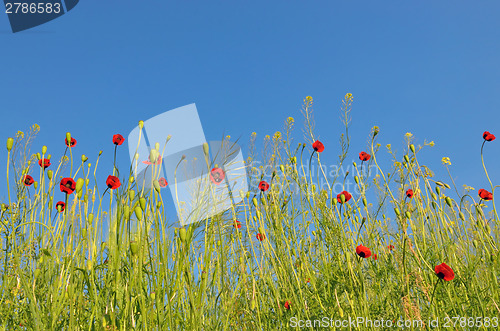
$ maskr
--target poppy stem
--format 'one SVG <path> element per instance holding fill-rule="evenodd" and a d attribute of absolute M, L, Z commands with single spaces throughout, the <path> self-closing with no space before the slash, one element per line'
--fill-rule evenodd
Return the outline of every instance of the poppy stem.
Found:
<path fill-rule="evenodd" d="M 439 283 L 441 279 L 438 278 L 438 279 L 434 287 L 434 289 L 431 297 L 431 301 L 429 305 L 429 309 L 430 309 L 432 304 L 435 292 Z"/>

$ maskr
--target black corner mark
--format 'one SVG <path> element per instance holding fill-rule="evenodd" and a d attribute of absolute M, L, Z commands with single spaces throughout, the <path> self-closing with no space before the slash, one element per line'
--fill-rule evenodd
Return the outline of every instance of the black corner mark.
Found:
<path fill-rule="evenodd" d="M 78 4 L 79 0 L 4 0 L 5 8 L 5 12 L 8 16 L 10 22 L 11 28 L 14 33 L 32 28 L 36 26 L 41 25 L 61 16 L 66 12 L 71 10 Z"/>

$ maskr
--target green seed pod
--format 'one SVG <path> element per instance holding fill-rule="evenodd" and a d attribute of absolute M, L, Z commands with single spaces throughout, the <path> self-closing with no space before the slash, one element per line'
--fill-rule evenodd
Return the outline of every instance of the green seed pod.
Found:
<path fill-rule="evenodd" d="M 134 177 L 132 176 L 129 177 L 129 182 L 132 184 L 134 181 Z"/>
<path fill-rule="evenodd" d="M 252 200 L 254 206 L 257 207 L 258 205 L 258 200 L 254 197 Z"/>
<path fill-rule="evenodd" d="M 130 190 L 129 193 L 130 202 L 131 201 L 133 201 L 135 197 L 135 192 L 134 190 Z"/>
<path fill-rule="evenodd" d="M 346 199 L 345 201 L 346 198 L 344 194 L 341 194 L 340 197 L 342 203 L 345 203 Z"/>
<path fill-rule="evenodd" d="M 410 160 L 408 155 L 405 155 L 404 158 L 406 162 L 406 163 L 410 163 Z"/>
<path fill-rule="evenodd" d="M 412 143 L 410 146 L 410 150 L 415 154 L 415 147 Z"/>
<path fill-rule="evenodd" d="M 85 240 L 87 237 L 87 230 L 88 229 L 84 228 L 82 230 L 82 236 Z"/>
<path fill-rule="evenodd" d="M 157 209 L 160 209 L 162 206 L 162 201 L 158 201 L 157 205 Z"/>
<path fill-rule="evenodd" d="M 451 185 L 449 185 L 445 183 L 442 184 L 448 189 L 452 188 L 449 186 Z"/>
<path fill-rule="evenodd" d="M 203 151 L 205 156 L 208 157 L 209 157 L 209 144 L 205 142 L 204 144 L 203 142 Z"/>
<path fill-rule="evenodd" d="M 183 241 L 183 244 L 186 240 L 186 229 L 182 227 L 182 228 L 179 229 L 179 236 L 182 243 Z"/>
<path fill-rule="evenodd" d="M 260 234 L 264 234 L 265 232 L 263 227 L 261 225 L 260 227 L 259 225 L 258 230 Z"/>
<path fill-rule="evenodd" d="M 153 182 L 153 185 L 155 189 L 158 192 L 156 193 L 160 193 L 160 190 L 161 188 L 159 183 L 158 180 L 155 179 Z"/>
<path fill-rule="evenodd" d="M 9 137 L 7 140 L 7 145 L 6 143 L 7 151 L 9 152 L 11 151 L 13 147 L 14 139 Z"/>
<path fill-rule="evenodd" d="M 134 210 L 136 216 L 138 220 L 141 220 L 143 215 L 143 211 L 138 205 Z"/>
<path fill-rule="evenodd" d="M 128 205 L 125 205 L 123 211 L 124 219 L 128 220 L 130 216 L 130 209 Z"/>
<path fill-rule="evenodd" d="M 256 308 L 257 304 L 256 305 L 256 300 L 254 299 L 251 300 L 250 308 L 253 310 Z"/>
<path fill-rule="evenodd" d="M 266 206 L 267 205 L 267 201 L 264 195 L 261 199 L 261 201 L 262 205 Z"/>
<path fill-rule="evenodd" d="M 459 216 L 462 221 L 465 221 L 465 215 L 461 212 L 459 212 Z"/>
<path fill-rule="evenodd" d="M 77 191 L 77 195 L 78 199 L 81 199 L 82 197 L 82 192 L 84 191 L 81 190 L 79 191 Z"/>
<path fill-rule="evenodd" d="M 82 178 L 78 178 L 76 182 L 76 186 L 75 189 L 78 193 L 79 192 L 82 190 L 84 183 L 84 179 Z"/>
<path fill-rule="evenodd" d="M 139 203 L 140 205 L 142 210 L 145 210 L 146 208 L 146 199 L 142 197 L 139 199 Z"/>
<path fill-rule="evenodd" d="M 151 163 L 155 164 L 157 160 L 159 155 L 158 156 L 158 151 L 155 150 L 157 149 L 151 149 L 149 159 Z"/>
<path fill-rule="evenodd" d="M 479 244 L 478 246 L 478 242 L 475 238 L 473 241 L 473 246 L 476 248 L 478 248 Z"/>
<path fill-rule="evenodd" d="M 88 194 L 85 194 L 83 197 L 84 202 L 87 203 L 88 201 Z"/>
<path fill-rule="evenodd" d="M 394 210 L 397 216 L 400 216 L 400 212 L 399 208 L 396 207 Z"/>
<path fill-rule="evenodd" d="M 51 154 L 48 154 L 46 158 L 50 160 L 51 158 Z"/>
<path fill-rule="evenodd" d="M 130 249 L 132 253 L 132 255 L 136 256 L 139 250 L 139 246 L 137 242 L 135 241 L 131 241 L 130 244 Z"/>
<path fill-rule="evenodd" d="M 42 154 L 45 155 L 47 151 L 47 146 L 43 145 L 45 146 L 42 146 Z"/>
<path fill-rule="evenodd" d="M 36 156 L 38 160 L 41 160 L 41 154 L 39 153 L 37 153 Z"/>
<path fill-rule="evenodd" d="M 88 223 L 92 223 L 94 216 L 91 212 L 89 215 L 88 213 Z"/>
<path fill-rule="evenodd" d="M 406 211 L 405 214 L 407 219 L 410 219 L 411 217 L 411 213 L 408 211 Z"/>
<path fill-rule="evenodd" d="M 68 146 L 71 146 L 71 136 L 70 132 L 67 132 L 66 135 L 66 141 Z"/>
<path fill-rule="evenodd" d="M 362 200 L 364 206 L 367 207 L 367 200 L 368 199 L 364 198 Z"/>
<path fill-rule="evenodd" d="M 52 180 L 53 176 L 53 171 L 52 170 L 48 170 L 47 173 L 47 177 L 48 175 L 49 180 Z"/>
<path fill-rule="evenodd" d="M 285 173 L 285 169 L 284 165 L 280 164 L 282 165 L 279 166 L 282 173 Z"/>
<path fill-rule="evenodd" d="M 354 169 L 355 168 L 357 167 L 357 163 L 355 162 L 353 162 Z"/>
<path fill-rule="evenodd" d="M 437 209 L 437 205 L 435 201 L 432 201 L 432 207 L 435 209 Z"/>
<path fill-rule="evenodd" d="M 437 186 L 436 185 L 435 190 L 438 196 L 440 195 L 440 188 L 441 187 Z"/>
<path fill-rule="evenodd" d="M 452 199 L 450 197 L 446 197 L 445 200 L 449 207 L 452 207 Z"/>
<path fill-rule="evenodd" d="M 38 187 L 38 183 L 36 180 L 34 183 L 34 188 L 37 189 Z"/>
<path fill-rule="evenodd" d="M 437 195 L 433 193 L 431 193 L 432 198 L 433 200 L 437 200 Z"/>

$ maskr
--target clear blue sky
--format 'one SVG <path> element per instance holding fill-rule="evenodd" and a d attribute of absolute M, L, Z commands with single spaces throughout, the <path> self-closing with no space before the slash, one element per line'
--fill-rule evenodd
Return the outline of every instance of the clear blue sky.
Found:
<path fill-rule="evenodd" d="M 36 153 L 45 143 L 54 157 L 59 158 L 64 151 L 63 140 L 68 130 L 79 140 L 73 153 L 88 155 L 94 163 L 98 150 L 104 150 L 101 173 L 104 178 L 111 169 L 113 146 L 110 141 L 113 134 L 120 133 L 126 137 L 140 119 L 145 120 L 167 110 L 196 102 L 207 140 L 218 140 L 222 134 L 240 137 L 244 147 L 251 132 L 256 131 L 260 138 L 281 129 L 286 116 L 294 116 L 299 130 L 301 99 L 310 94 L 315 101 L 316 132 L 327 148 L 323 157 L 333 163 L 339 153 L 338 139 L 340 132 L 339 109 L 341 100 L 347 91 L 354 95 L 351 160 L 357 159 L 357 153 L 365 149 L 370 128 L 374 125 L 381 127 L 380 142 L 401 150 L 405 132 L 411 132 L 417 137 L 416 144 L 433 140 L 437 146 L 422 153 L 419 160 L 444 176 L 440 158 L 448 155 L 457 184 L 488 188 L 481 166 L 479 154 L 483 131 L 487 130 L 500 136 L 500 1 L 283 1 L 82 1 L 69 13 L 49 23 L 24 32 L 11 34 L 6 14 L 0 13 L 1 65 L 0 111 L 2 115 L 0 171 L 4 179 L 6 158 L 4 142 L 18 130 L 26 131 L 31 124 L 38 123 L 42 129 L 33 147 Z M 494 182 L 500 182 L 498 169 L 500 140 L 487 145 L 487 164 Z M 123 169 L 128 161 L 127 149 L 124 144 L 118 154 Z M 388 157 L 383 147 L 381 157 Z"/>

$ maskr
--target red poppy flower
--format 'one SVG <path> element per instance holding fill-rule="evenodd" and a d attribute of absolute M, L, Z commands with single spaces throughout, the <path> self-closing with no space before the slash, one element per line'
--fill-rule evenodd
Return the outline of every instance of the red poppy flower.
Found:
<path fill-rule="evenodd" d="M 291 308 L 291 303 L 290 305 L 289 301 L 286 301 L 284 304 L 284 308 L 288 310 Z"/>
<path fill-rule="evenodd" d="M 362 161 L 368 161 L 371 157 L 372 156 L 367 153 L 363 151 L 364 152 L 359 153 L 359 159 Z"/>
<path fill-rule="evenodd" d="M 356 252 L 360 257 L 365 258 L 369 258 L 371 255 L 372 254 L 369 248 L 368 248 L 364 246 L 360 245 L 356 247 Z"/>
<path fill-rule="evenodd" d="M 67 194 L 72 194 L 76 188 L 76 182 L 71 178 L 63 178 L 60 183 L 60 188 L 61 192 L 63 192 Z"/>
<path fill-rule="evenodd" d="M 435 272 L 437 276 L 441 279 L 444 279 L 445 281 L 449 281 L 453 280 L 455 276 L 454 272 L 451 267 L 450 267 L 444 263 L 441 264 L 436 266 L 435 267 Z"/>
<path fill-rule="evenodd" d="M 233 225 L 233 227 L 237 228 L 241 228 L 242 227 L 241 222 L 236 220 Z"/>
<path fill-rule="evenodd" d="M 26 186 L 30 186 L 34 183 L 34 179 L 29 175 L 25 175 L 23 181 L 24 185 Z"/>
<path fill-rule="evenodd" d="M 163 177 L 162 176 L 159 180 L 159 183 L 160 187 L 166 187 L 168 184 L 165 178 Z"/>
<path fill-rule="evenodd" d="M 306 281 L 306 283 L 310 283 L 310 278 L 307 278 Z"/>
<path fill-rule="evenodd" d="M 494 135 L 487 131 L 486 130 L 483 134 L 483 138 L 487 141 L 492 141 L 496 139 L 496 137 Z"/>
<path fill-rule="evenodd" d="M 392 245 L 388 245 L 387 248 L 392 251 L 395 247 Z"/>
<path fill-rule="evenodd" d="M 337 199 L 338 203 L 342 203 L 341 197 L 342 193 L 345 197 L 345 202 L 349 201 L 352 197 L 349 192 L 346 191 L 342 191 L 341 193 L 337 195 Z"/>
<path fill-rule="evenodd" d="M 406 192 L 406 196 L 411 199 L 413 197 L 414 193 L 412 189 L 408 189 Z"/>
<path fill-rule="evenodd" d="M 51 165 L 51 163 L 49 159 L 40 159 L 38 162 L 39 165 L 44 169 L 45 169 Z"/>
<path fill-rule="evenodd" d="M 478 192 L 479 196 L 484 200 L 492 200 L 493 198 L 493 194 L 490 192 L 484 189 L 480 189 Z"/>
<path fill-rule="evenodd" d="M 210 179 L 214 184 L 219 185 L 225 178 L 225 172 L 220 168 L 216 167 L 212 169 L 210 173 Z"/>
<path fill-rule="evenodd" d="M 69 145 L 68 144 L 67 139 L 65 139 L 65 143 L 67 147 L 74 147 L 77 143 L 76 139 L 75 138 L 71 138 L 71 141 Z"/>
<path fill-rule="evenodd" d="M 116 135 L 113 135 L 113 143 L 116 145 L 121 145 L 124 141 L 125 140 L 122 135 L 118 134 L 114 134 Z"/>
<path fill-rule="evenodd" d="M 265 181 L 261 181 L 259 184 L 259 189 L 263 192 L 267 191 L 269 189 L 270 185 Z"/>
<path fill-rule="evenodd" d="M 377 260 L 377 254 L 373 254 L 373 256 L 372 256 L 374 260 Z"/>
<path fill-rule="evenodd" d="M 159 155 L 157 160 L 155 164 L 156 165 L 157 165 L 161 164 L 162 160 L 161 156 Z M 148 155 L 148 160 L 146 161 L 141 162 L 148 165 L 152 165 L 154 163 L 150 162 L 150 159 Z"/>
<path fill-rule="evenodd" d="M 263 234 L 258 233 L 256 236 L 256 237 L 259 241 L 263 241 L 265 239 L 265 235 Z"/>
<path fill-rule="evenodd" d="M 323 152 L 324 150 L 324 145 L 318 140 L 314 142 L 312 146 L 315 151 L 319 153 Z"/>
<path fill-rule="evenodd" d="M 121 184 L 118 177 L 109 175 L 106 181 L 106 185 L 111 189 L 115 189 L 119 188 Z"/>
<path fill-rule="evenodd" d="M 65 203 L 62 201 L 60 201 L 56 203 L 56 209 L 60 212 L 64 211 L 65 209 Z"/>

